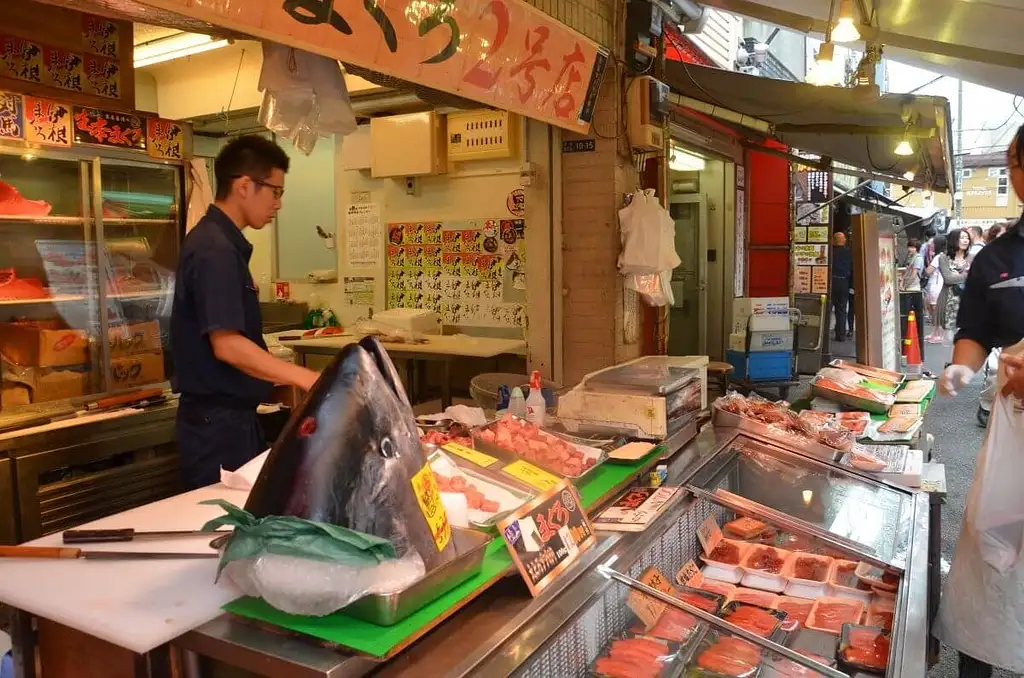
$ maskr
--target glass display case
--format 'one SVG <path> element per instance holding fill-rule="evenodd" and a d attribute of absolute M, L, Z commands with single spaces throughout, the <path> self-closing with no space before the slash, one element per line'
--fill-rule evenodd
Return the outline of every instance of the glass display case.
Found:
<path fill-rule="evenodd" d="M 175 267 L 183 232 L 183 164 L 150 160 L 143 154 L 84 147 L 66 150 L 41 150 L 0 144 L 0 235 L 6 245 L 0 253 L 0 352 L 2 376 L 1 413 L 7 414 L 77 406 L 102 394 L 167 382 L 172 372 L 168 340 Z"/>

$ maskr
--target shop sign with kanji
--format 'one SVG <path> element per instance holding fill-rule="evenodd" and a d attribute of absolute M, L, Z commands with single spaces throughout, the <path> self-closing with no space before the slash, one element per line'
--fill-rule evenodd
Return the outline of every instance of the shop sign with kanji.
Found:
<path fill-rule="evenodd" d="M 21 94 L 0 91 L 0 139 L 23 139 L 25 131 L 24 122 L 24 109 L 23 100 Z"/>
<path fill-rule="evenodd" d="M 586 133 L 590 127 L 599 89 L 608 58 L 608 50 L 521 0 L 369 0 L 359 3 L 336 0 L 250 0 L 244 3 L 197 3 L 190 0 L 144 0 L 148 4 L 267 39 L 337 58 L 341 61 L 464 97 L 493 107 L 513 111 L 570 130 Z"/>
<path fill-rule="evenodd" d="M 519 571 L 533 596 L 537 595 L 575 562 L 581 554 L 596 543 L 596 537 L 591 524 L 581 504 L 575 488 L 569 481 L 563 479 L 556 486 L 526 503 L 498 522 L 498 529 Z"/>
<path fill-rule="evenodd" d="M 43 98 L 25 96 L 25 138 L 27 142 L 47 145 L 67 147 L 71 146 L 73 136 L 72 125 L 72 109 L 69 105 Z"/>
<path fill-rule="evenodd" d="M 183 160 L 185 152 L 185 134 L 181 124 L 173 121 L 155 118 L 149 118 L 147 122 L 147 149 L 151 158 L 166 160 Z"/>
<path fill-rule="evenodd" d="M 75 107 L 73 116 L 74 120 L 74 143 L 99 145 L 113 147 L 142 150 L 146 150 L 146 134 L 145 121 L 141 116 L 107 111 L 91 108 Z"/>

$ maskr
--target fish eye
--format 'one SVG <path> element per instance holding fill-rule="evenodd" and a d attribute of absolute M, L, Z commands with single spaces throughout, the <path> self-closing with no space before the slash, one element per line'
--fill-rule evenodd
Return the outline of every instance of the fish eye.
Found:
<path fill-rule="evenodd" d="M 389 459 L 395 457 L 395 450 L 394 445 L 390 438 L 383 438 L 380 443 L 380 452 L 382 456 Z"/>

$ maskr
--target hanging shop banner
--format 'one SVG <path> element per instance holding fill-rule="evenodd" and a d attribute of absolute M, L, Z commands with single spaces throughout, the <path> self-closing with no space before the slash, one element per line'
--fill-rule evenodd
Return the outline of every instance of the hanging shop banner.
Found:
<path fill-rule="evenodd" d="M 24 100 L 25 104 L 25 140 L 31 143 L 67 147 L 71 146 L 73 136 L 72 125 L 72 110 L 71 106 L 44 98 L 26 96 Z"/>
<path fill-rule="evenodd" d="M 595 534 L 574 487 L 566 480 L 562 480 L 557 486 L 520 507 L 499 522 L 498 528 L 515 563 L 533 596 L 537 595 L 552 582 L 596 542 Z"/>
<path fill-rule="evenodd" d="M 95 55 L 86 55 L 84 67 L 86 76 L 86 85 L 85 92 L 108 98 L 121 98 L 121 71 L 118 61 Z"/>
<path fill-rule="evenodd" d="M 881 305 L 881 323 L 882 369 L 894 371 L 899 369 L 900 341 L 899 311 L 895 269 L 896 255 L 896 239 L 892 231 L 880 233 L 878 237 L 878 251 L 879 289 Z"/>
<path fill-rule="evenodd" d="M 84 70 L 84 55 L 56 47 L 44 46 L 43 51 L 43 59 L 44 71 L 43 84 L 60 89 L 75 92 L 83 92 Z"/>
<path fill-rule="evenodd" d="M 0 92 L 0 139 L 23 139 L 25 134 L 24 117 L 24 107 L 21 95 L 7 92 Z"/>
<path fill-rule="evenodd" d="M 326 55 L 364 68 L 464 97 L 497 108 L 512 111 L 570 130 L 585 133 L 589 128 L 609 53 L 604 48 L 522 0 L 481 0 L 474 2 L 443 0 L 368 0 L 360 4 L 338 0 L 251 0 L 245 3 L 205 2 L 190 0 L 144 0 L 147 4 L 248 34 Z"/>
<path fill-rule="evenodd" d="M 146 150 L 146 134 L 144 121 L 141 116 L 107 111 L 91 108 L 74 107 L 74 143 L 89 144 L 120 148 Z"/>
<path fill-rule="evenodd" d="M 184 130 L 181 124 L 177 122 L 155 118 L 149 118 L 147 122 L 146 147 L 150 156 L 156 159 L 173 160 L 182 160 L 185 155 L 185 137 Z"/>

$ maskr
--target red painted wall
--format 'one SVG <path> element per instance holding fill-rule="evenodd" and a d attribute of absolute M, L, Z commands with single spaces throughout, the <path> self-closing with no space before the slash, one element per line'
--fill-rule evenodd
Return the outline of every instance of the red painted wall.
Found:
<path fill-rule="evenodd" d="M 790 228 L 789 208 L 790 180 L 789 163 L 786 159 L 769 154 L 748 150 L 746 154 L 746 182 L 749 197 L 748 208 L 748 293 L 750 297 L 773 296 L 787 296 L 789 292 L 790 255 L 789 250 Z"/>

